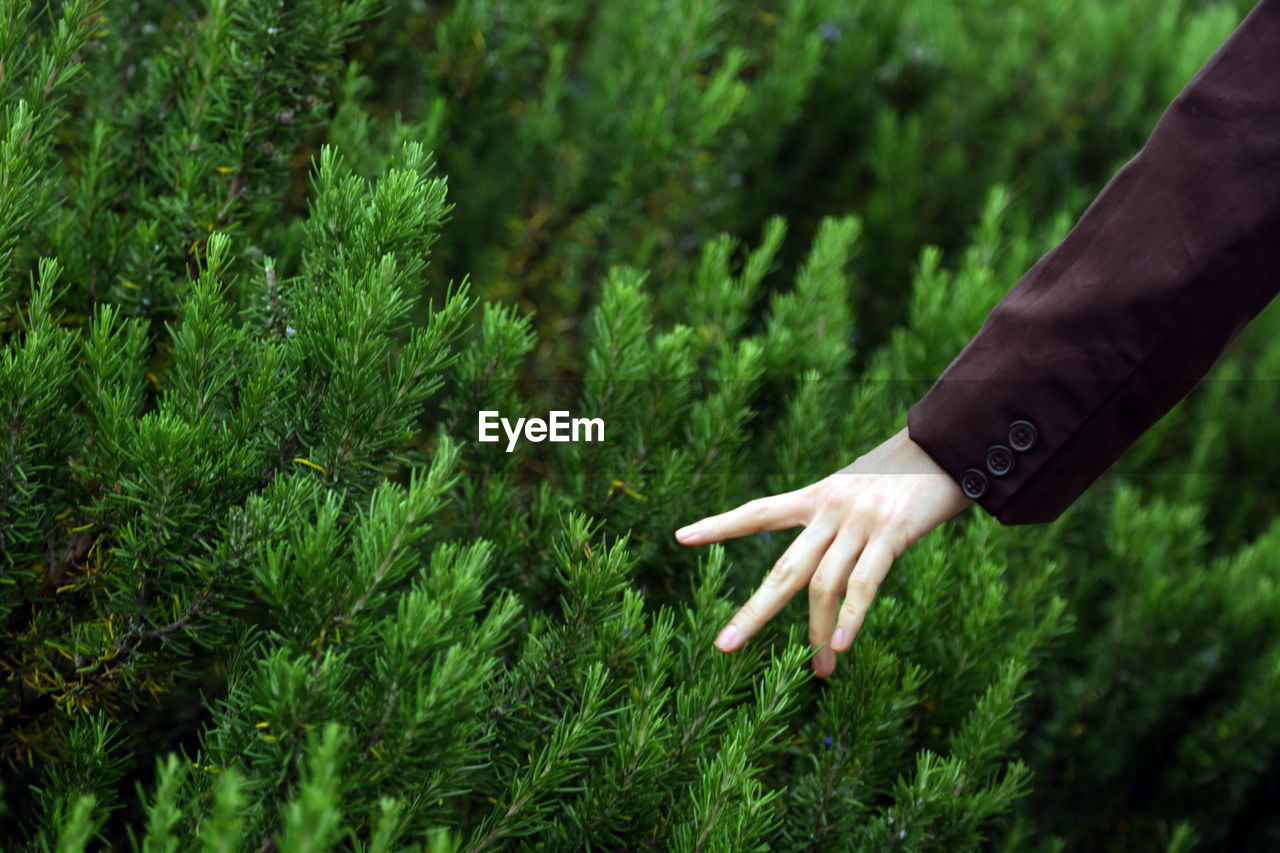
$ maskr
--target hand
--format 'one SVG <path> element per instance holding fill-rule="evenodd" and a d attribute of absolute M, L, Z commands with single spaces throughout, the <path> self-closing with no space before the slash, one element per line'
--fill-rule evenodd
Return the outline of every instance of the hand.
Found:
<path fill-rule="evenodd" d="M 709 517 L 676 531 L 676 539 L 684 545 L 704 545 L 759 532 L 801 526 L 805 528 L 774 566 L 756 592 L 723 629 L 714 644 L 723 652 L 734 652 L 807 583 L 810 591 L 810 640 L 812 647 L 828 644 L 813 657 L 814 672 L 825 679 L 834 671 L 837 653 L 847 650 L 860 628 L 876 592 L 893 562 L 915 541 L 972 503 L 948 474 L 910 438 L 905 428 L 842 470 L 802 489 L 751 501 L 725 513 Z M 842 590 L 845 596 L 837 618 L 838 598 Z"/>

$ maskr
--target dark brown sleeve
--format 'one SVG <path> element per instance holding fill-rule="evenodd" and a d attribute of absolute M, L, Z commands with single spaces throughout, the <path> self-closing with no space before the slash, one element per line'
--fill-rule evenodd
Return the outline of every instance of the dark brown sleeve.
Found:
<path fill-rule="evenodd" d="M 983 327 L 908 414 L 908 434 L 986 510 L 1006 525 L 1053 521 L 1146 430 L 1198 384 L 1233 338 L 1280 291 L 1280 0 L 1262 0 L 1166 110 L 1142 150 L 1112 178 L 1065 239 L 1028 271 L 987 317 Z"/>

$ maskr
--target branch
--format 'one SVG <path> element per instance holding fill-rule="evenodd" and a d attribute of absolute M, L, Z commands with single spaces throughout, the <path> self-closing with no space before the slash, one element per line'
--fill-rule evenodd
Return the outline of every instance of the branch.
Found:
<path fill-rule="evenodd" d="M 11 615 L 6 626 L 6 638 L 25 633 L 36 613 L 43 602 L 53 598 L 58 588 L 64 585 L 69 572 L 82 564 L 97 538 L 95 534 L 81 532 L 71 539 L 61 559 L 55 562 L 51 559 L 40 590 Z"/>

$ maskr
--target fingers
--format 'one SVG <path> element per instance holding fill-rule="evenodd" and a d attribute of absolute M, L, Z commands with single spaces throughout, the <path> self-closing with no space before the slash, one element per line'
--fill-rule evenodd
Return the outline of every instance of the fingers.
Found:
<path fill-rule="evenodd" d="M 816 650 L 812 665 L 817 676 L 826 678 L 834 672 L 837 655 L 849 649 L 893 560 L 921 534 L 912 535 L 912 516 L 903 509 L 916 486 L 893 479 L 858 477 L 838 480 L 832 477 L 801 489 L 779 495 L 754 500 L 719 515 L 710 516 L 677 531 L 676 539 L 684 545 L 708 544 L 768 530 L 805 527 L 750 598 L 723 629 L 714 644 L 723 652 L 737 651 L 805 585 L 810 585 L 810 641 Z M 843 606 L 838 605 L 841 591 L 845 597 Z"/>
<path fill-rule="evenodd" d="M 716 646 L 723 652 L 735 651 L 781 609 L 784 604 L 810 580 L 822 554 L 827 549 L 835 535 L 834 528 L 821 524 L 814 524 L 805 528 L 773 567 L 760 586 L 721 632 L 716 641 Z"/>
<path fill-rule="evenodd" d="M 866 541 L 866 536 L 862 529 L 845 525 L 822 557 L 809 586 L 810 622 L 810 643 L 815 648 L 826 643 L 828 645 L 814 656 L 813 667 L 818 676 L 825 678 L 834 673 L 836 656 L 829 643 L 836 625 L 840 594 L 846 589 L 847 580 Z"/>
<path fill-rule="evenodd" d="M 686 545 L 708 544 L 767 530 L 779 530 L 803 525 L 810 517 L 812 500 L 806 488 L 769 497 L 753 500 L 727 512 L 706 518 L 680 529 L 676 533 L 677 540 Z"/>
<path fill-rule="evenodd" d="M 837 621 L 837 627 L 831 641 L 831 647 L 834 652 L 842 652 L 848 649 L 859 630 L 876 592 L 886 576 L 896 555 L 884 537 L 877 537 L 868 542 L 849 577 L 845 600 Z"/>

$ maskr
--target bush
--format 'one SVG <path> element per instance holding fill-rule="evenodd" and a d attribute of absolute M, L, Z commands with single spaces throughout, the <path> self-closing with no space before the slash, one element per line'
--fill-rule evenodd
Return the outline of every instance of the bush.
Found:
<path fill-rule="evenodd" d="M 1170 414 L 1061 520 L 1041 528 L 1005 528 L 977 510 L 948 523 L 901 558 L 833 680 L 809 677 L 804 601 L 791 602 L 744 651 L 722 656 L 710 642 L 788 538 L 774 533 L 691 553 L 671 540 L 679 523 L 824 476 L 888 436 L 994 305 L 1142 141 L 1161 109 L 1247 10 L 1247 4 L 906 3 L 560 2 L 68 2 L 49 8 L 3 3 L 0 269 L 0 532 L 5 849 L 866 849 L 1261 848 L 1276 843 L 1277 647 L 1275 466 L 1266 450 L 1272 383 L 1278 314 L 1264 313 L 1202 388 Z M 542 415 L 554 409 L 604 419 L 604 442 L 479 442 L 478 412 Z"/>

